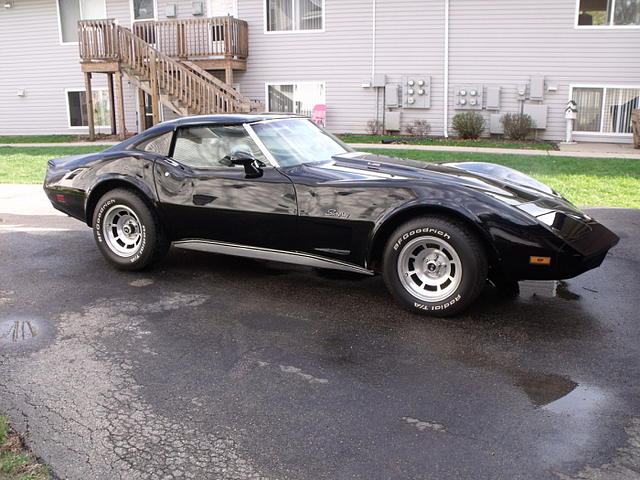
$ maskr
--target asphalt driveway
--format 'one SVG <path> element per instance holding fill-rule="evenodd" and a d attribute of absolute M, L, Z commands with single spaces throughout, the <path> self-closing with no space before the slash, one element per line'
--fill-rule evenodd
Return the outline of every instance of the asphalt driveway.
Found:
<path fill-rule="evenodd" d="M 89 228 L 48 208 L 38 188 L 0 186 L 0 411 L 9 415 L 30 446 L 62 479 L 132 479 L 153 478 L 236 479 L 254 478 L 285 479 L 635 479 L 640 478 L 640 210 L 594 209 L 589 212 L 622 237 L 601 268 L 563 283 L 526 283 L 517 298 L 503 298 L 488 287 L 479 303 L 465 315 L 450 319 L 426 318 L 401 310 L 386 292 L 381 279 L 320 272 L 308 268 L 174 250 L 158 269 L 143 273 L 121 273 L 109 267 L 97 251 Z"/>

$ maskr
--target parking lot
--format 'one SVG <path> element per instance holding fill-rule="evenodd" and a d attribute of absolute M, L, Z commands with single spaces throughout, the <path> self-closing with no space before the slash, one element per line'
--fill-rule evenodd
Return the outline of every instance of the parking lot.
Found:
<path fill-rule="evenodd" d="M 158 269 L 142 273 L 116 272 L 102 258 L 87 227 L 50 209 L 39 186 L 11 189 L 2 184 L 0 192 L 0 411 L 8 415 L 27 443 L 62 479 L 160 478 L 231 479 L 637 479 L 640 475 L 640 281 L 640 210 L 596 209 L 588 211 L 622 238 L 600 268 L 564 282 L 526 282 L 516 298 L 505 298 L 488 286 L 479 302 L 463 316 L 446 319 L 422 317 L 401 309 L 388 294 L 381 279 L 320 271 L 305 267 L 173 250 Z"/>

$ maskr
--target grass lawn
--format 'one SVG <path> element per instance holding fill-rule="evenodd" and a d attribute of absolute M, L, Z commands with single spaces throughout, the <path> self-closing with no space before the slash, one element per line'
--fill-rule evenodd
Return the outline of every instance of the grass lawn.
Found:
<path fill-rule="evenodd" d="M 49 470 L 46 466 L 40 465 L 33 455 L 24 449 L 19 437 L 9 429 L 9 424 L 6 417 L 0 415 L 0 480 L 45 480 L 50 479 Z"/>
<path fill-rule="evenodd" d="M 629 159 L 593 159 L 587 158 L 509 155 L 406 150 L 384 150 L 372 148 L 364 150 L 371 152 L 432 162 L 451 161 L 479 161 L 497 163 L 514 168 L 539 180 L 560 192 L 575 204 L 583 206 L 607 206 L 640 208 L 640 161 Z M 102 151 L 106 146 L 65 147 L 0 147 L 0 183 L 28 183 L 37 184 L 43 181 L 47 161 L 52 158 Z"/>
<path fill-rule="evenodd" d="M 372 148 L 360 150 L 381 154 L 431 162 L 449 161 L 453 162 L 468 161 L 475 161 L 496 163 L 513 168 L 529 175 L 557 190 L 576 205 L 585 206 L 606 206 L 640 208 L 640 160 L 628 159 L 606 159 L 538 156 L 534 155 L 502 155 L 479 153 L 444 152 L 405 150 L 386 150 Z"/>
<path fill-rule="evenodd" d="M 0 135 L 0 143 L 57 143 L 72 142 L 82 140 L 83 138 L 76 135 L 4 135 Z"/>
<path fill-rule="evenodd" d="M 482 139 L 472 140 L 431 138 L 419 139 L 407 137 L 386 135 L 370 135 L 340 134 L 340 139 L 347 143 L 381 143 L 382 140 L 392 140 L 396 139 L 406 144 L 429 145 L 478 147 L 493 148 L 527 149 L 544 150 L 553 150 L 554 147 L 552 143 L 541 141 L 518 141 L 502 140 Z M 402 148 L 400 143 L 399 148 Z"/>
<path fill-rule="evenodd" d="M 0 183 L 42 183 L 46 168 L 47 160 L 54 158 L 68 156 L 86 153 L 98 152 L 104 150 L 107 146 L 95 145 L 97 146 L 86 146 L 70 147 L 66 146 L 56 147 L 0 147 Z"/>

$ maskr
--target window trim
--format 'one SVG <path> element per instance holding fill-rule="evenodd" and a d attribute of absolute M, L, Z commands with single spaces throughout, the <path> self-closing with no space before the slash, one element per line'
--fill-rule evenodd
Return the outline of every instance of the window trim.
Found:
<path fill-rule="evenodd" d="M 273 81 L 265 82 L 265 107 L 269 113 L 281 113 L 285 114 L 302 115 L 291 112 L 269 112 L 269 86 L 276 85 L 286 85 L 315 84 L 321 84 L 324 92 L 325 100 L 326 105 L 326 98 L 327 94 L 326 81 L 305 80 L 301 81 L 293 80 L 284 80 L 280 81 Z"/>
<path fill-rule="evenodd" d="M 263 28 L 264 34 L 270 35 L 275 34 L 277 35 L 282 34 L 299 34 L 320 33 L 324 33 L 326 29 L 326 1 L 322 0 L 322 29 L 308 29 L 286 30 L 276 30 L 272 31 L 268 30 L 268 0 L 263 0 Z"/>
<path fill-rule="evenodd" d="M 86 92 L 86 88 L 65 88 L 65 97 L 67 117 L 67 123 L 69 129 L 88 129 L 89 126 L 71 126 L 70 106 L 68 93 L 77 92 Z M 108 91 L 108 87 L 97 87 L 92 89 L 92 91 Z M 111 128 L 111 125 L 94 125 L 94 128 Z"/>
<path fill-rule="evenodd" d="M 158 4 L 157 0 L 153 0 L 154 10 L 154 14 L 153 18 L 143 19 L 135 19 L 134 14 L 134 0 L 129 0 L 130 12 L 131 24 L 138 22 L 143 22 L 158 21 Z"/>
<path fill-rule="evenodd" d="M 569 84 L 569 95 L 568 100 L 573 100 L 573 92 L 574 88 L 599 88 L 603 89 L 602 105 L 600 119 L 600 131 L 572 131 L 573 135 L 598 136 L 610 136 L 624 138 L 631 138 L 634 133 L 603 132 L 602 130 L 604 119 L 604 109 L 606 104 L 607 90 L 610 89 L 640 89 L 640 85 L 620 84 Z"/>
<path fill-rule="evenodd" d="M 55 0 L 56 4 L 56 8 L 58 21 L 58 29 L 59 45 L 79 45 L 79 41 L 68 42 L 64 42 L 63 37 L 61 20 L 60 7 L 60 0 Z M 82 7 L 82 1 L 78 0 L 78 2 L 80 13 L 80 19 L 84 20 L 83 16 Z M 102 0 L 104 14 L 103 18 L 107 18 L 106 7 L 106 0 Z"/>
<path fill-rule="evenodd" d="M 612 0 L 612 13 L 610 23 L 605 25 L 578 25 L 580 10 L 580 0 L 576 0 L 576 4 L 574 20 L 574 29 L 582 30 L 619 29 L 623 30 L 628 29 L 640 29 L 640 24 L 636 25 L 617 25 L 613 24 L 614 19 L 615 11 L 616 0 Z"/>

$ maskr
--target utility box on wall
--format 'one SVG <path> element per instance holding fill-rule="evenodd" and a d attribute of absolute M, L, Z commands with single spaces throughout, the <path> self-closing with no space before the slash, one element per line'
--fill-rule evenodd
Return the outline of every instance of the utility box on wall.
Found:
<path fill-rule="evenodd" d="M 466 86 L 457 86 L 454 88 L 455 96 L 455 109 L 466 110 L 481 110 L 483 107 L 483 85 L 468 85 Z"/>
<path fill-rule="evenodd" d="M 523 107 L 523 113 L 529 115 L 535 123 L 535 129 L 547 129 L 547 112 L 548 106 L 540 104 L 525 104 Z"/>
<path fill-rule="evenodd" d="M 394 108 L 399 106 L 399 87 L 397 84 L 389 83 L 385 85 L 385 106 L 388 107 Z"/>
<path fill-rule="evenodd" d="M 529 93 L 529 99 L 536 101 L 542 101 L 544 98 L 544 76 L 535 76 L 530 78 Z"/>
<path fill-rule="evenodd" d="M 400 131 L 401 127 L 401 111 L 390 111 L 385 113 L 385 119 L 384 126 L 385 130 L 390 131 Z"/>
<path fill-rule="evenodd" d="M 499 110 L 501 104 L 500 100 L 501 88 L 500 86 L 488 86 L 485 101 L 486 99 L 486 110 Z"/>
<path fill-rule="evenodd" d="M 409 75 L 402 77 L 402 106 L 405 108 L 414 108 L 427 109 L 431 107 L 431 80 L 430 76 L 422 75 Z"/>
<path fill-rule="evenodd" d="M 489 121 L 490 129 L 489 128 L 490 134 L 504 134 L 504 128 L 501 121 L 502 115 L 503 114 L 498 113 L 490 115 L 490 123 Z"/>

